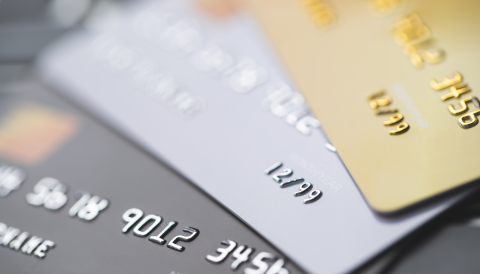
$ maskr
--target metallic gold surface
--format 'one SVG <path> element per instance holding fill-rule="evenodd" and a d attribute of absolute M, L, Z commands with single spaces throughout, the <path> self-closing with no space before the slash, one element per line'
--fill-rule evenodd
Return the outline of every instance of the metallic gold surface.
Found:
<path fill-rule="evenodd" d="M 402 121 L 404 117 L 403 115 L 399 113 L 396 113 L 392 115 L 389 120 L 383 122 L 384 126 L 388 126 L 392 125 L 397 124 L 397 123 Z"/>
<path fill-rule="evenodd" d="M 370 204 L 376 211 L 391 212 L 399 210 L 472 181 L 480 177 L 480 126 L 477 121 L 480 111 L 474 103 L 467 104 L 469 113 L 457 113 L 454 117 L 448 109 L 448 105 L 454 105 L 457 111 L 467 97 L 480 96 L 480 32 L 476 29 L 480 24 L 478 13 L 480 2 L 471 0 L 449 1 L 444 0 L 396 1 L 360 1 L 356 0 L 328 1 L 336 13 L 336 24 L 330 29 L 319 29 L 299 0 L 247 0 L 256 14 L 314 113 L 321 120 L 323 127 Z M 374 111 L 365 101 L 365 94 L 383 89 L 392 100 L 387 108 L 396 108 L 404 117 L 402 123 L 388 133 L 383 125 L 387 117 L 376 113 L 393 113 L 386 111 Z"/>

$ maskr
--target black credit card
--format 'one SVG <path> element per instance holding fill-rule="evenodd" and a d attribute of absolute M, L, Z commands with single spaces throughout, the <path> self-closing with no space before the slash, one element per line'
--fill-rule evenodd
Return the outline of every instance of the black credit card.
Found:
<path fill-rule="evenodd" d="M 182 176 L 68 103 L 32 82 L 25 82 L 16 88 L 19 92 L 0 95 L 0 221 L 0 273 L 164 273 L 171 274 L 208 273 L 302 273 L 301 269 L 289 261 L 272 246 L 233 215 Z"/>

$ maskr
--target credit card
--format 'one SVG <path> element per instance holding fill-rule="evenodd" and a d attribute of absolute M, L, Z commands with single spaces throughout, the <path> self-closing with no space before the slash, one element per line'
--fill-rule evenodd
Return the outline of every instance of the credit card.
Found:
<path fill-rule="evenodd" d="M 156 273 L 178 274 L 199 273 L 227 273 L 234 270 L 238 273 L 253 273 L 261 268 L 276 273 L 302 273 L 304 272 L 241 221 L 183 177 L 120 136 L 31 81 L 26 81 L 16 87 L 21 93 L 0 95 L 0 125 L 4 125 L 6 120 L 16 120 L 17 126 L 29 131 L 29 136 L 36 138 L 38 144 L 53 137 L 62 137 L 63 143 L 46 156 L 33 163 L 9 154 L 0 156 L 0 264 L 2 273 Z M 50 130 L 53 126 L 47 121 L 55 121 L 64 127 L 67 120 L 74 129 L 67 139 L 63 131 L 52 131 L 47 139 L 42 128 Z M 43 113 L 42 121 L 33 123 L 31 119 L 39 119 L 39 113 Z M 20 112 L 23 119 L 17 120 Z"/>
<path fill-rule="evenodd" d="M 476 1 L 405 1 L 399 0 L 359 1 L 295 0 L 249 1 L 300 89 L 351 173 L 371 207 L 377 211 L 387 213 L 401 210 L 432 197 L 474 181 L 480 177 L 480 162 L 478 141 L 480 106 L 479 97 L 480 81 L 478 77 L 480 52 L 476 46 L 480 40 L 480 34 L 473 29 L 479 20 L 474 11 L 480 6 Z"/>
<path fill-rule="evenodd" d="M 40 56 L 37 71 L 41 79 L 120 131 L 142 147 L 164 160 L 224 205 L 309 273 L 345 273 L 353 270 L 458 201 L 466 192 L 431 204 L 407 215 L 387 218 L 374 213 L 365 201 L 334 148 L 319 128 L 319 122 L 310 114 L 302 97 L 263 36 L 259 27 L 248 13 L 240 13 L 228 20 L 220 21 L 213 19 L 198 11 L 192 1 L 144 1 L 120 8 L 115 14 L 117 25 L 91 25 L 91 29 L 82 31 L 65 38 Z"/>

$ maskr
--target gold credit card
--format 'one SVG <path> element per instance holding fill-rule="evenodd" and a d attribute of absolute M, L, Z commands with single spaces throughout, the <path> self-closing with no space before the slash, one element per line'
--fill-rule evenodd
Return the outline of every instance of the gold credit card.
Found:
<path fill-rule="evenodd" d="M 412 1 L 390 0 L 250 0 L 249 4 L 257 15 L 298 86 L 314 112 L 371 206 L 377 211 L 386 213 L 397 211 L 472 181 L 480 177 L 480 101 L 480 32 L 479 1 L 426 0 Z"/>

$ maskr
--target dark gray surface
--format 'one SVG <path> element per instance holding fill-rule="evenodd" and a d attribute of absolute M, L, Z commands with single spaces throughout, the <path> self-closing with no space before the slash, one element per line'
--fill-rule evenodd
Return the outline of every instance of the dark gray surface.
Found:
<path fill-rule="evenodd" d="M 63 25 L 55 20 L 55 15 L 52 11 L 53 0 L 0 0 L 0 62 L 22 62 L 32 60 L 39 51 L 46 46 L 53 40 L 59 37 L 67 31 L 72 29 L 73 25 Z M 72 11 L 66 10 L 55 11 L 69 17 Z M 71 16 L 77 16 L 73 13 Z"/>
<path fill-rule="evenodd" d="M 57 246 L 48 252 L 43 260 L 17 252 L 7 247 L 0 247 L 0 273 L 182 273 L 231 273 L 230 265 L 234 260 L 230 257 L 218 266 L 206 261 L 205 256 L 214 253 L 221 241 L 227 238 L 256 249 L 253 256 L 264 250 L 279 255 L 275 249 L 236 218 L 179 175 L 99 124 L 33 84 L 25 84 L 18 88 L 21 92 L 17 94 L 0 94 L 0 115 L 7 113 L 22 102 L 31 102 L 73 114 L 81 119 L 80 131 L 52 155 L 36 166 L 26 166 L 2 159 L 0 161 L 15 164 L 28 171 L 28 178 L 19 189 L 0 199 L 0 222 L 55 242 Z M 121 220 L 122 214 L 131 207 L 139 208 L 147 214 L 161 215 L 165 219 L 150 235 L 156 235 L 172 220 L 178 221 L 179 225 L 166 237 L 169 241 L 173 236 L 186 233 L 181 231 L 184 226 L 192 226 L 200 230 L 200 235 L 193 242 L 181 243 L 187 249 L 181 253 L 150 242 L 145 238 L 136 237 L 130 232 L 124 235 L 121 230 L 125 224 Z M 28 205 L 24 197 L 42 177 L 55 177 L 68 186 L 68 203 L 57 212 Z M 84 190 L 109 199 L 111 205 L 91 223 L 67 216 L 68 209 L 77 201 L 72 197 L 75 190 Z M 299 269 L 287 262 L 286 267 L 293 273 L 300 273 Z M 252 265 L 248 261 L 235 273 L 243 273 L 243 268 Z"/>
<path fill-rule="evenodd" d="M 409 252 L 397 266 L 389 273 L 396 274 L 403 274 L 422 273 L 429 274 L 472 273 L 480 273 L 480 228 L 461 225 L 451 225 L 445 227 L 430 237 L 426 242 Z"/>

